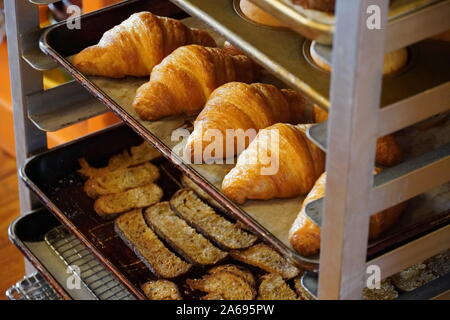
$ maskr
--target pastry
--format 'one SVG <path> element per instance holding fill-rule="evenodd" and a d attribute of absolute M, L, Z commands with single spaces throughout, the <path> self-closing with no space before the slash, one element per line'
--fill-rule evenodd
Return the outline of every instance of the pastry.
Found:
<path fill-rule="evenodd" d="M 378 138 L 376 146 L 376 163 L 380 165 L 387 166 L 393 166 L 398 164 L 402 161 L 403 157 L 403 152 L 394 135 L 390 134 L 383 137 Z M 324 110 L 318 106 L 314 106 L 313 110 L 314 114 L 315 122 L 320 123 L 328 120 L 328 113 Z"/>
<path fill-rule="evenodd" d="M 169 116 L 185 114 L 190 116 L 198 114 L 204 106 L 211 93 L 220 86 L 228 82 L 237 81 L 249 83 L 255 79 L 255 66 L 249 58 L 243 55 L 234 56 L 219 48 L 209 48 L 197 45 L 189 45 L 177 49 L 154 68 L 149 81 L 139 88 L 133 103 L 134 109 L 143 120 L 157 120 Z"/>
<path fill-rule="evenodd" d="M 309 125 L 301 125 L 295 126 L 287 124 L 277 124 L 259 132 L 257 136 L 248 147 L 239 157 L 236 166 L 225 177 L 222 184 L 223 193 L 237 203 L 242 204 L 248 199 L 266 200 L 276 198 L 288 198 L 307 194 L 311 189 L 316 181 L 325 169 L 325 154 L 306 137 L 306 131 Z"/>
<path fill-rule="evenodd" d="M 132 15 L 126 20 L 105 33 L 98 44 L 85 49 L 73 57 L 73 65 L 86 75 L 102 76 L 114 78 L 121 78 L 127 76 L 141 77 L 150 75 L 153 68 L 157 65 L 168 55 L 178 47 L 190 44 L 196 44 L 208 46 L 215 46 L 215 40 L 206 32 L 201 30 L 189 28 L 179 21 L 174 19 L 156 16 L 149 12 L 140 12 Z"/>
<path fill-rule="evenodd" d="M 306 122 L 306 112 L 307 104 L 305 98 L 298 92 L 287 89 L 279 89 L 272 85 L 259 83 L 249 84 L 235 82 L 231 82 L 220 87 L 212 93 L 201 112 L 194 123 L 194 129 L 188 140 L 185 151 L 194 160 L 202 160 L 206 162 L 212 159 L 232 158 L 246 149 L 255 136 L 258 130 L 266 128 L 277 123 L 289 123 L 296 124 Z"/>
<path fill-rule="evenodd" d="M 320 227 L 315 224 L 306 214 L 305 209 L 308 204 L 316 200 L 325 196 L 326 174 L 325 172 L 317 181 L 313 188 L 304 201 L 302 208 L 291 228 L 289 234 L 289 239 L 293 248 L 303 256 L 311 256 L 319 253 L 320 249 Z M 391 227 L 397 220 L 406 207 L 406 203 L 402 203 L 392 207 L 370 217 L 369 238 L 371 239 L 375 239 L 383 232 Z"/>
<path fill-rule="evenodd" d="M 276 18 L 257 6 L 248 0 L 240 0 L 240 8 L 243 14 L 250 20 L 256 23 L 268 26 L 277 27 L 282 27 L 285 25 Z"/>

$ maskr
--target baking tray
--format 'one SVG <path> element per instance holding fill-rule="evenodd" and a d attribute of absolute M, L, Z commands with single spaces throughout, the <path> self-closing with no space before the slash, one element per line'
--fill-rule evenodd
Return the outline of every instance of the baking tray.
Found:
<path fill-rule="evenodd" d="M 192 15 L 200 19 L 233 44 L 241 49 L 276 77 L 292 88 L 302 92 L 318 105 L 326 109 L 330 109 L 330 74 L 312 63 L 309 54 L 309 46 L 311 41 L 295 32 L 285 28 L 274 28 L 259 25 L 242 18 L 237 9 L 234 0 L 170 0 Z M 450 62 L 447 58 L 450 54 L 450 44 L 442 41 L 430 41 L 426 40 L 415 44 L 409 47 L 411 54 L 407 65 L 397 73 L 384 77 L 382 85 L 381 106 L 385 107 L 429 90 L 450 81 Z"/>
<path fill-rule="evenodd" d="M 101 167 L 107 164 L 108 160 L 112 155 L 120 153 L 125 149 L 140 144 L 143 140 L 132 129 L 124 125 L 117 125 L 35 156 L 27 161 L 21 172 L 21 177 L 36 194 L 42 202 L 67 228 L 76 237 L 102 262 L 131 293 L 139 299 L 146 299 L 140 289 L 141 285 L 148 281 L 156 278 L 147 267 L 122 240 L 116 233 L 114 229 L 114 221 L 106 221 L 96 214 L 93 207 L 94 201 L 86 195 L 83 189 L 85 179 L 76 171 L 80 168 L 77 160 L 82 157 L 86 158 L 89 163 L 96 167 Z M 182 187 L 180 182 L 182 173 L 167 160 L 162 157 L 153 161 L 160 168 L 161 176 L 158 182 L 164 192 L 163 201 L 169 200 L 173 194 Z M 186 277 L 199 278 L 207 271 L 201 267 L 195 267 L 191 272 L 174 280 L 177 284 L 186 299 L 197 299 L 199 293 L 188 291 L 185 282 Z M 44 239 L 53 247 L 58 242 L 54 240 L 56 231 L 52 230 Z M 229 257 L 222 264 L 231 263 L 239 265 L 243 265 Z M 256 275 L 262 275 L 263 271 L 247 266 Z M 229 216 L 223 212 L 223 216 Z"/>
<path fill-rule="evenodd" d="M 72 234 L 47 210 L 42 208 L 20 217 L 13 222 L 9 229 L 9 236 L 11 240 L 44 277 L 47 281 L 58 293 L 63 299 L 86 300 L 128 300 L 133 299 L 132 295 L 100 261 Z M 79 287 L 69 286 L 69 284 L 75 284 L 74 279 L 79 283 Z M 12 292 L 20 293 L 16 289 Z"/>
<path fill-rule="evenodd" d="M 73 292 L 64 287 L 65 279 L 68 275 L 61 261 L 58 265 L 59 260 L 52 252 L 50 248 L 46 244 L 44 239 L 47 232 L 60 224 L 56 218 L 51 213 L 44 209 L 39 209 L 18 218 L 10 225 L 8 232 L 9 239 L 21 252 L 26 258 L 46 280 L 62 299 L 71 301 Z M 57 276 L 59 274 L 65 277 Z"/>
<path fill-rule="evenodd" d="M 145 139 L 155 146 L 164 156 L 174 162 L 175 166 L 184 173 L 203 189 L 227 211 L 236 218 L 242 221 L 289 259 L 304 269 L 318 270 L 318 257 L 303 257 L 290 248 L 287 236 L 289 228 L 300 210 L 304 196 L 286 200 L 254 201 L 248 201 L 244 206 L 239 206 L 228 200 L 220 191 L 220 186 L 224 176 L 231 169 L 233 165 L 191 165 L 184 163 L 178 155 L 171 151 L 179 142 L 171 140 L 171 135 L 177 128 L 190 128 L 193 118 L 183 117 L 172 117 L 153 122 L 141 121 L 131 106 L 135 91 L 147 78 L 128 78 L 116 80 L 99 77 L 86 77 L 73 67 L 67 57 L 76 53 L 88 45 L 96 42 L 101 36 L 104 31 L 121 22 L 123 17 L 129 15 L 137 10 L 135 1 L 103 10 L 97 13 L 81 17 L 82 24 L 92 26 L 87 34 L 84 28 L 77 30 L 72 42 L 68 45 L 65 40 L 69 36 L 67 28 L 61 26 L 57 26 L 50 30 L 41 40 L 41 47 L 49 54 L 94 95 L 109 107 L 126 123 Z M 418 233 L 413 231 L 418 222 L 422 228 L 424 221 L 416 221 L 409 222 L 406 229 L 398 230 L 395 239 L 403 241 L 414 238 Z M 387 233 L 385 238 L 377 241 L 377 250 L 369 252 L 371 257 L 376 255 L 377 251 L 384 251 L 393 246 L 392 239 L 393 234 Z M 449 217 L 447 212 L 443 217 L 433 210 L 433 214 L 429 218 L 440 223 Z M 147 1 L 148 10 L 153 10 L 152 4 L 156 4 L 161 1 Z M 122 12 L 119 19 L 110 10 Z M 189 19 L 188 24 L 202 25 Z M 266 74 L 264 80 L 273 81 Z M 229 3 L 221 0 L 216 3 Z M 83 39 L 89 35 L 89 41 Z M 390 239 L 387 243 L 383 239 Z M 92 27 L 97 23 L 97 28 Z"/>
<path fill-rule="evenodd" d="M 306 37 L 319 43 L 328 45 L 332 44 L 335 27 L 336 19 L 334 14 L 304 8 L 302 6 L 293 4 L 290 0 L 250 0 L 260 6 L 272 14 L 285 23 L 291 28 Z M 389 15 L 388 19 L 389 23 L 395 22 L 397 19 L 402 18 L 443 0 L 395 0 L 392 4 L 389 10 Z"/>
<path fill-rule="evenodd" d="M 433 299 L 437 297 L 450 290 L 450 273 L 449 273 L 431 281 L 420 287 L 409 292 L 400 293 L 398 297 L 394 300 L 428 300 Z M 302 276 L 300 280 L 300 285 L 302 286 L 303 290 L 307 292 L 313 299 L 317 299 L 318 287 L 318 278 L 317 274 L 310 272 L 305 272 Z"/>

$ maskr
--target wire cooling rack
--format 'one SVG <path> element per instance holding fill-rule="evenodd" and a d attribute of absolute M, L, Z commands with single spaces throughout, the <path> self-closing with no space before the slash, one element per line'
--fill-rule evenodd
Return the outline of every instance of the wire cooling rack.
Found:
<path fill-rule="evenodd" d="M 38 272 L 33 274 L 25 277 L 20 281 L 6 291 L 6 295 L 9 300 L 61 300 L 60 296 L 56 292 Z"/>
<path fill-rule="evenodd" d="M 46 233 L 45 240 L 49 245 L 78 279 L 84 283 L 93 296 L 100 300 L 135 300 L 134 296 L 118 281 L 110 271 L 106 269 L 96 257 L 89 251 L 87 247 L 83 244 L 72 234 L 62 226 L 59 226 Z"/>

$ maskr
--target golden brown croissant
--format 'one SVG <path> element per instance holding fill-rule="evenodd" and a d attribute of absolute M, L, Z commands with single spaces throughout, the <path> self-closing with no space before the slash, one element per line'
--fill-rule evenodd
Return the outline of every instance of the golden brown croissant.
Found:
<path fill-rule="evenodd" d="M 324 172 L 325 162 L 325 154 L 307 138 L 305 132 L 310 125 L 301 125 L 295 126 L 287 124 L 277 124 L 268 128 L 261 130 L 246 150 L 239 156 L 236 167 L 227 174 L 222 184 L 223 193 L 237 203 L 243 203 L 248 199 L 255 199 L 266 200 L 276 198 L 287 198 L 306 194 L 310 191 L 318 177 Z"/>
<path fill-rule="evenodd" d="M 281 90 L 272 85 L 257 83 L 249 85 L 244 83 L 232 82 L 219 87 L 212 93 L 205 106 L 194 123 L 194 130 L 188 140 L 185 151 L 190 152 L 192 158 L 207 160 L 211 158 L 226 158 L 233 157 L 245 150 L 258 131 L 277 123 L 289 123 L 296 124 L 305 122 L 306 101 L 304 97 L 295 91 L 286 89 Z M 214 139 L 210 139 L 210 134 L 216 134 Z M 204 150 L 212 150 L 208 156 Z"/>
<path fill-rule="evenodd" d="M 138 89 L 133 105 L 140 117 L 145 120 L 156 120 L 167 116 L 184 114 L 194 115 L 200 112 L 212 92 L 217 88 L 225 83 L 235 81 L 251 83 L 255 76 L 255 68 L 253 62 L 247 57 L 243 55 L 234 56 L 221 49 L 204 47 L 197 45 L 189 45 L 177 49 L 154 68 L 149 81 Z"/>
<path fill-rule="evenodd" d="M 178 47 L 190 44 L 199 44 L 207 46 L 215 46 L 215 40 L 206 32 L 201 30 L 189 28 L 179 21 L 174 19 L 156 16 L 149 12 L 140 12 L 132 15 L 126 20 L 105 33 L 98 44 L 85 49 L 73 58 L 73 65 L 85 74 L 119 78 L 126 76 L 148 76 L 154 67 L 160 63 L 163 59 Z"/>
<path fill-rule="evenodd" d="M 311 256 L 319 253 L 320 249 L 320 227 L 315 224 L 306 214 L 305 209 L 308 204 L 325 196 L 326 174 L 325 172 L 317 181 L 313 188 L 304 201 L 302 208 L 291 228 L 289 234 L 289 239 L 293 248 L 303 256 Z M 383 232 L 390 228 L 398 219 L 406 207 L 406 202 L 404 202 L 371 216 L 370 220 L 369 235 L 369 239 L 376 239 Z"/>
<path fill-rule="evenodd" d="M 402 161 L 403 155 L 401 148 L 393 134 L 392 134 L 381 137 L 377 140 L 376 151 L 376 163 L 385 166 L 394 166 Z M 328 113 L 319 107 L 314 105 L 314 112 L 315 122 L 320 123 L 328 120 Z"/>

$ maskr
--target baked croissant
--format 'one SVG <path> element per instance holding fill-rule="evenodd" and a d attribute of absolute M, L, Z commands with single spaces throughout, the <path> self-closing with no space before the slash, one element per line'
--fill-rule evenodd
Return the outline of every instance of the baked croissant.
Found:
<path fill-rule="evenodd" d="M 139 88 L 133 104 L 136 111 L 143 120 L 156 120 L 167 116 L 184 114 L 191 115 L 198 114 L 204 106 L 211 93 L 217 88 L 225 83 L 235 81 L 251 83 L 255 76 L 255 66 L 249 58 L 243 55 L 234 56 L 219 48 L 210 48 L 197 45 L 189 45 L 177 49 L 154 68 L 149 81 Z"/>
<path fill-rule="evenodd" d="M 401 148 L 393 134 L 378 138 L 376 146 L 376 163 L 383 166 L 392 166 L 396 165 L 402 161 L 403 155 Z M 315 122 L 320 123 L 328 120 L 328 113 L 319 107 L 314 105 L 314 112 Z"/>
<path fill-rule="evenodd" d="M 223 193 L 234 201 L 241 204 L 248 199 L 266 200 L 276 198 L 288 198 L 306 194 L 310 191 L 318 177 L 324 172 L 325 162 L 325 154 L 306 137 L 306 130 L 311 125 L 301 125 L 277 124 L 268 128 L 261 130 L 249 146 L 239 157 L 236 166 L 225 177 L 222 184 Z"/>
<path fill-rule="evenodd" d="M 303 256 L 311 256 L 319 253 L 320 249 L 320 227 L 315 224 L 307 215 L 305 211 L 306 206 L 310 203 L 325 196 L 326 174 L 325 172 L 317 181 L 313 188 L 304 201 L 302 208 L 291 228 L 289 234 L 289 239 L 293 248 Z M 390 228 L 398 219 L 406 207 L 406 203 L 401 203 L 397 205 L 371 216 L 370 220 L 369 235 L 369 239 L 376 239 L 383 232 Z"/>
<path fill-rule="evenodd" d="M 212 158 L 226 158 L 233 157 L 245 150 L 258 131 L 277 123 L 304 123 L 306 119 L 306 102 L 304 97 L 295 91 L 286 89 L 281 90 L 272 85 L 257 83 L 249 85 L 244 83 L 232 82 L 219 87 L 212 93 L 205 106 L 194 123 L 194 129 L 188 140 L 186 147 L 186 152 L 190 153 L 193 159 L 202 159 L 206 161 Z M 215 139 L 211 139 L 210 135 L 216 133 Z M 210 155 L 206 154 L 205 150 L 211 150 Z"/>
<path fill-rule="evenodd" d="M 190 44 L 198 44 L 208 46 L 216 46 L 215 40 L 206 32 L 201 30 L 189 28 L 179 21 L 174 19 L 156 16 L 149 12 L 140 12 L 132 15 L 126 20 L 105 33 L 98 44 L 87 48 L 73 57 L 73 65 L 85 74 L 117 78 L 128 76 L 134 76 L 138 77 L 150 75 L 153 68 L 157 65 L 168 55 L 178 47 Z"/>

